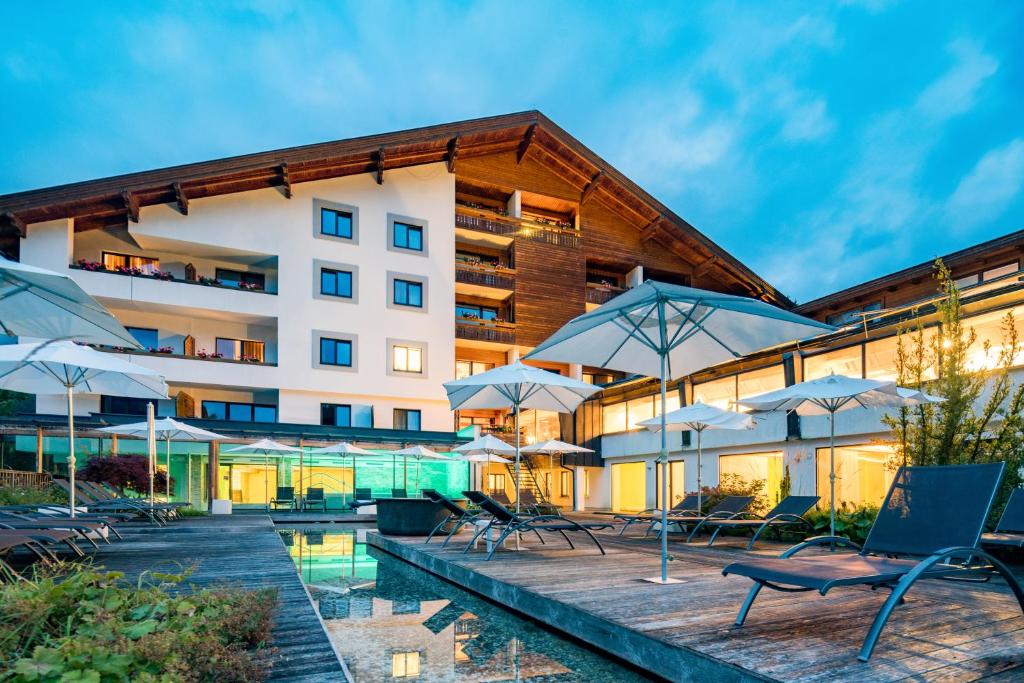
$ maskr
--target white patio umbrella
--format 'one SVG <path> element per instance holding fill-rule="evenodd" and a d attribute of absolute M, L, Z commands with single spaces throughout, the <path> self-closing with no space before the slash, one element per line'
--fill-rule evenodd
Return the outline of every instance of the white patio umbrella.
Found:
<path fill-rule="evenodd" d="M 458 459 L 473 463 L 494 463 L 507 464 L 513 461 L 501 455 L 515 455 L 515 447 L 489 434 L 487 434 L 472 441 L 454 448 L 453 451 L 463 454 Z M 471 487 L 475 482 L 471 480 Z"/>
<path fill-rule="evenodd" d="M 756 411 L 794 411 L 802 415 L 828 415 L 830 427 L 830 535 L 835 536 L 835 412 L 860 407 L 870 408 L 886 406 L 915 405 L 944 401 L 944 399 L 916 390 L 898 387 L 894 382 L 850 377 L 832 374 L 738 401 L 738 404 Z"/>
<path fill-rule="evenodd" d="M 310 450 L 310 454 L 325 454 L 348 455 L 353 457 L 353 483 L 354 485 L 355 463 L 355 456 L 376 456 L 381 454 L 364 449 L 349 442 L 340 442 L 332 445 Z M 301 455 L 300 453 L 300 473 L 301 471 Z M 300 475 L 300 490 L 301 488 L 301 473 Z"/>
<path fill-rule="evenodd" d="M 415 445 L 400 450 L 392 451 L 396 455 L 402 455 L 404 459 L 411 457 L 417 459 L 417 470 L 415 487 L 419 491 L 420 466 L 423 459 L 438 460 L 452 460 L 450 456 L 443 455 L 421 445 Z"/>
<path fill-rule="evenodd" d="M 573 319 L 525 357 L 615 369 L 659 378 L 661 383 L 661 416 L 666 413 L 667 379 L 682 377 L 712 365 L 739 357 L 760 349 L 834 329 L 829 325 L 794 314 L 756 300 L 648 280 L 597 308 Z M 668 455 L 666 430 L 662 429 L 660 458 L 662 473 L 662 500 L 667 499 Z M 661 578 L 652 580 L 661 583 L 672 583 L 667 576 L 668 551 L 666 534 L 662 534 Z M 667 506 L 662 505 L 662 528 L 667 524 Z"/>
<path fill-rule="evenodd" d="M 584 399 L 600 391 L 600 387 L 515 361 L 510 364 L 444 384 L 452 410 L 463 409 L 488 409 L 511 408 L 515 416 L 515 476 L 516 512 L 520 512 L 520 443 L 519 416 L 522 408 L 572 413 Z"/>
<path fill-rule="evenodd" d="M 268 488 L 269 468 L 269 454 L 282 454 L 298 452 L 301 453 L 303 449 L 296 447 L 288 446 L 270 439 L 262 439 L 250 444 L 245 444 L 223 451 L 226 453 L 251 453 L 264 455 L 265 479 L 265 499 L 267 500 L 266 507 L 269 512 L 269 492 Z"/>
<path fill-rule="evenodd" d="M 664 415 L 664 420 L 659 417 L 648 419 L 637 423 L 656 433 L 665 429 L 669 431 L 694 431 L 697 436 L 697 481 L 698 511 L 702 506 L 702 432 L 708 429 L 726 429 L 735 430 L 752 429 L 755 425 L 755 421 L 750 415 L 726 410 L 699 402 L 689 406 L 679 408 Z M 663 496 L 662 507 L 668 507 Z"/>
<path fill-rule="evenodd" d="M 170 461 L 171 441 L 209 442 L 223 440 L 228 437 L 184 423 L 169 417 L 154 420 L 152 426 L 154 439 L 165 440 L 166 444 L 165 461 L 167 472 L 166 494 L 170 496 Z M 143 438 L 149 436 L 150 425 L 148 421 L 113 426 L 102 428 L 97 431 L 106 433 Z"/>
<path fill-rule="evenodd" d="M 68 416 L 69 444 L 70 515 L 75 517 L 75 472 L 76 460 L 74 446 L 74 393 L 85 393 L 156 399 L 167 398 L 167 385 L 159 373 L 111 354 L 102 352 L 68 341 L 51 341 L 0 346 L 0 388 L 32 394 L 66 395 Z"/>
<path fill-rule="evenodd" d="M 553 470 L 553 459 L 556 455 L 561 456 L 566 454 L 581 453 L 593 453 L 593 450 L 573 444 L 554 439 L 544 441 L 521 448 L 521 453 L 527 453 L 545 455 L 549 455 L 549 469 Z M 546 494 L 551 498 L 550 490 Z"/>
<path fill-rule="evenodd" d="M 46 339 L 62 339 L 133 348 L 141 348 L 134 337 L 98 302 L 86 293 L 70 276 L 13 261 L 0 257 L 0 327 L 6 335 Z"/>

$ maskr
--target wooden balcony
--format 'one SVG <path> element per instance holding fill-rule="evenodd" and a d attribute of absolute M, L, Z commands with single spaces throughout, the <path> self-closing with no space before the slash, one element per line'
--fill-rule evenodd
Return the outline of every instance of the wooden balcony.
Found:
<path fill-rule="evenodd" d="M 456 317 L 456 338 L 465 340 L 487 342 L 502 344 L 515 344 L 515 324 L 481 319 Z"/>
<path fill-rule="evenodd" d="M 598 284 L 588 283 L 586 287 L 585 300 L 587 304 L 601 305 L 607 302 L 627 290 L 616 287 L 600 285 Z"/>
<path fill-rule="evenodd" d="M 494 288 L 510 291 L 514 291 L 515 285 L 515 270 L 498 266 L 494 266 L 461 262 L 456 262 L 456 283 Z"/>
<path fill-rule="evenodd" d="M 564 247 L 579 248 L 580 244 L 579 230 L 562 227 L 552 223 L 546 224 L 498 214 L 484 209 L 461 207 L 456 208 L 455 227 L 511 238 L 527 239 Z"/>

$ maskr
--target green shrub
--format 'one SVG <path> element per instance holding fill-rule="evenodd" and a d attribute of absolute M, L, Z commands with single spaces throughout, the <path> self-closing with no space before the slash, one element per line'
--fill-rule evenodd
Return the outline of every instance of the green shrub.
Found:
<path fill-rule="evenodd" d="M 76 681 L 98 683 L 137 681 L 148 683 L 264 680 L 267 672 L 257 656 L 269 636 L 272 612 L 277 601 L 276 590 L 206 589 L 186 594 L 171 595 L 172 589 L 189 574 L 148 573 L 136 586 L 125 581 L 121 573 L 85 568 L 56 567 L 27 581 L 13 582 L 0 587 L 0 681 L 35 682 Z"/>
<path fill-rule="evenodd" d="M 762 479 L 752 480 L 747 480 L 740 475 L 732 473 L 722 473 L 720 477 L 720 485 L 712 487 L 708 486 L 703 487 L 702 492 L 703 497 L 702 501 L 704 512 L 708 511 L 720 502 L 727 496 L 753 496 L 754 500 L 749 510 L 763 514 L 770 506 L 766 493 L 766 480 Z"/>
<path fill-rule="evenodd" d="M 195 508 L 189 507 L 185 507 L 178 510 L 178 514 L 183 517 L 203 517 L 208 516 L 209 513 L 207 511 Z"/>
<path fill-rule="evenodd" d="M 846 537 L 859 545 L 863 544 L 878 512 L 878 508 L 870 507 L 847 508 L 841 507 L 836 510 L 836 535 Z M 830 530 L 830 514 L 828 508 L 813 510 L 804 517 L 814 525 L 814 532 L 806 535 L 811 536 L 828 535 Z"/>
<path fill-rule="evenodd" d="M 0 505 L 40 504 L 44 503 L 67 504 L 67 495 L 53 487 L 43 490 L 26 487 L 0 487 Z"/>

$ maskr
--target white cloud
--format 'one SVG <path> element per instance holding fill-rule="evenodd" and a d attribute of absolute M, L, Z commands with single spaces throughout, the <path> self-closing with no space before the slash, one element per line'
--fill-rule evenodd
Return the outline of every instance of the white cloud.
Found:
<path fill-rule="evenodd" d="M 998 61 L 991 56 L 982 52 L 980 46 L 969 40 L 961 39 L 953 42 L 948 46 L 948 50 L 954 58 L 954 66 L 922 92 L 915 105 L 920 112 L 937 120 L 945 120 L 964 113 L 973 107 L 976 95 L 983 82 L 995 73 L 999 65 Z"/>
<path fill-rule="evenodd" d="M 1013 199 L 1024 189 L 1024 138 L 1017 138 L 1004 146 L 991 150 L 982 157 L 974 167 L 961 181 L 947 202 L 948 222 L 954 229 L 962 231 L 973 226 L 998 218 L 1008 207 Z"/>

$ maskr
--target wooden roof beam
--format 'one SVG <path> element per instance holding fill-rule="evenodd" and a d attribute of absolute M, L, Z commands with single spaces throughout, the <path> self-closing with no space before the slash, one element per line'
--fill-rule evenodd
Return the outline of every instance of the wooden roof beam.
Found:
<path fill-rule="evenodd" d="M 286 162 L 279 166 L 278 172 L 283 190 L 283 193 L 286 198 L 291 199 L 293 195 L 292 188 L 292 182 L 288 165 Z"/>
<path fill-rule="evenodd" d="M 694 269 L 692 273 L 692 277 L 700 277 L 706 274 L 716 265 L 719 260 L 717 256 L 713 255 L 708 258 L 699 264 Z"/>
<path fill-rule="evenodd" d="M 140 205 L 138 196 L 134 192 L 127 190 L 120 192 L 128 218 L 134 223 L 138 223 L 140 219 Z"/>
<path fill-rule="evenodd" d="M 173 189 L 178 209 L 182 215 L 188 215 L 189 207 L 189 202 L 184 190 L 179 182 L 173 182 Z"/>
<path fill-rule="evenodd" d="M 659 215 L 640 231 L 640 237 L 642 243 L 648 241 L 654 237 L 658 231 L 663 217 Z"/>
<path fill-rule="evenodd" d="M 376 182 L 379 186 L 383 184 L 383 178 L 385 167 L 385 149 L 382 145 L 374 154 L 375 162 L 375 170 Z"/>
<path fill-rule="evenodd" d="M 579 202 L 580 206 L 583 206 L 602 181 L 604 177 L 604 171 L 600 170 L 591 180 L 584 189 L 581 195 Z"/>
<path fill-rule="evenodd" d="M 516 160 L 517 165 L 521 163 L 532 146 L 536 138 L 536 134 L 537 124 L 531 124 L 528 128 L 521 143 L 517 151 Z"/>
<path fill-rule="evenodd" d="M 13 212 L 5 212 L 2 217 L 4 221 L 8 226 L 13 228 L 18 231 L 19 235 L 22 237 L 27 237 L 27 224 Z"/>
<path fill-rule="evenodd" d="M 452 174 L 455 173 L 455 165 L 459 150 L 461 139 L 461 135 L 456 135 L 448 142 L 446 160 L 448 172 Z"/>

